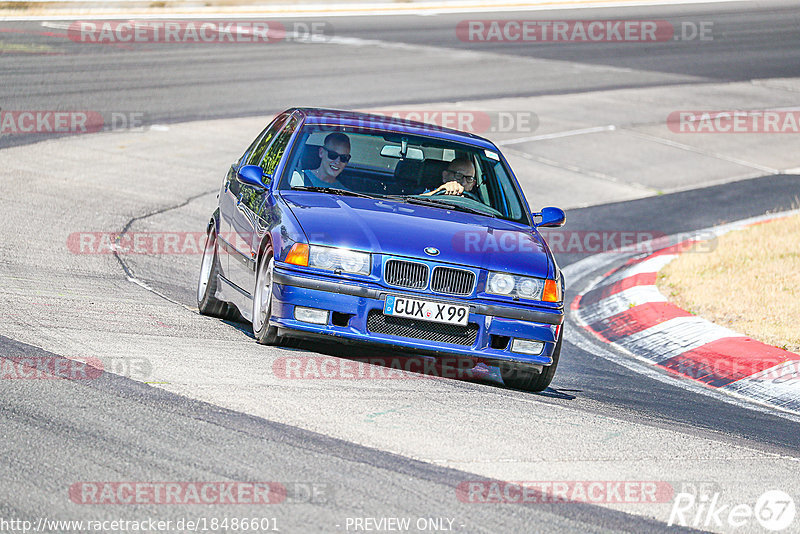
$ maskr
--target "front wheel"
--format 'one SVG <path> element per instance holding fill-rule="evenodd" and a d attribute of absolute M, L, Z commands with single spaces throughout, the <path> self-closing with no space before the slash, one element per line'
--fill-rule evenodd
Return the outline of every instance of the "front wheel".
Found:
<path fill-rule="evenodd" d="M 278 343 L 277 327 L 268 325 L 271 314 L 271 309 L 273 282 L 274 259 L 271 246 L 267 244 L 257 270 L 256 285 L 253 294 L 252 328 L 255 338 L 260 344 L 269 345 L 274 345 Z"/>
<path fill-rule="evenodd" d="M 555 374 L 560 355 L 563 337 L 563 332 L 564 328 L 563 324 L 557 342 L 552 355 L 553 362 L 548 366 L 543 368 L 541 372 L 537 372 L 531 369 L 526 369 L 525 366 L 513 366 L 509 367 L 501 366 L 501 374 L 505 385 L 514 389 L 536 392 L 544 391 L 550 384 Z"/>

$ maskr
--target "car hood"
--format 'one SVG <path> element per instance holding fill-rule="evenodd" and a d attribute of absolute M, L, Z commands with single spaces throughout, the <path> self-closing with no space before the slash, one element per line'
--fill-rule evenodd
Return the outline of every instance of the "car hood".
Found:
<path fill-rule="evenodd" d="M 464 212 L 397 202 L 355 197 L 330 195 L 316 192 L 284 191 L 281 194 L 298 220 L 311 244 L 318 244 L 476 267 L 540 277 L 553 277 L 553 266 L 543 239 L 530 228 L 507 221 Z M 440 251 L 436 256 L 426 255 L 425 247 L 434 247 Z"/>

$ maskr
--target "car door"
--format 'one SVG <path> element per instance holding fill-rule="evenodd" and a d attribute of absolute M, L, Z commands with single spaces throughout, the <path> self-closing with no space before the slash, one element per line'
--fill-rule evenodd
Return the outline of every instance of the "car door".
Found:
<path fill-rule="evenodd" d="M 264 205 L 268 191 L 236 181 L 237 193 L 236 209 L 232 213 L 231 223 L 232 237 L 235 242 L 235 250 L 229 261 L 229 268 L 233 283 L 250 294 L 254 286 L 256 265 L 258 249 L 264 229 L 264 222 L 260 217 L 265 212 Z M 287 148 L 290 139 L 298 123 L 297 117 L 288 117 L 279 133 L 271 137 L 267 147 L 260 159 L 248 158 L 248 164 L 260 165 L 264 174 L 264 182 L 268 185 L 272 179 L 275 171 Z"/>
<path fill-rule="evenodd" d="M 250 257 L 249 241 L 242 241 L 234 226 L 242 209 L 241 204 L 244 185 L 238 180 L 237 175 L 239 168 L 244 165 L 258 165 L 271 142 L 284 125 L 290 115 L 282 114 L 274 120 L 256 139 L 241 158 L 229 168 L 220 198 L 220 238 L 222 247 L 225 252 L 220 258 L 225 277 L 249 293 L 250 287 L 239 285 L 247 279 L 241 276 L 241 272 L 249 266 L 247 262 Z"/>

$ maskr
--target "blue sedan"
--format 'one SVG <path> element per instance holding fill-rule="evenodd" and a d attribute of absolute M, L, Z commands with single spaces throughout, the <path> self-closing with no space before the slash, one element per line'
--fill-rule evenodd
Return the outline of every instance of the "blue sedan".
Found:
<path fill-rule="evenodd" d="M 435 357 L 454 356 L 499 369 L 505 384 L 515 388 L 541 392 L 551 383 L 558 362 L 563 335 L 564 278 L 538 228 L 563 226 L 565 213 L 557 208 L 543 208 L 540 213 L 532 213 L 506 160 L 494 144 L 478 136 L 426 124 L 367 114 L 295 107 L 278 115 L 229 169 L 219 193 L 219 204 L 209 221 L 197 293 L 200 313 L 230 319 L 243 317 L 251 323 L 255 337 L 261 344 L 286 344 L 310 338 L 388 346 Z"/>

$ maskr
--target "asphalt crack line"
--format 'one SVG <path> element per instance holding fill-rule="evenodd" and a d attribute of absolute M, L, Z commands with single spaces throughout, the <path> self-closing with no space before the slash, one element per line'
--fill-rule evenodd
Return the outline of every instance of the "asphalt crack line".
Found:
<path fill-rule="evenodd" d="M 136 277 L 132 269 L 122 258 L 116 249 L 113 254 L 120 265 L 128 281 L 133 283 L 171 303 L 178 305 L 191 312 L 197 313 L 198 310 L 173 299 L 154 288 L 150 287 L 147 283 Z M 196 200 L 217 191 L 217 187 L 192 196 L 177 204 L 158 209 L 142 215 L 131 218 L 124 226 L 118 237 L 118 239 L 124 236 L 135 222 L 139 221 L 177 209 L 184 207 Z"/>

